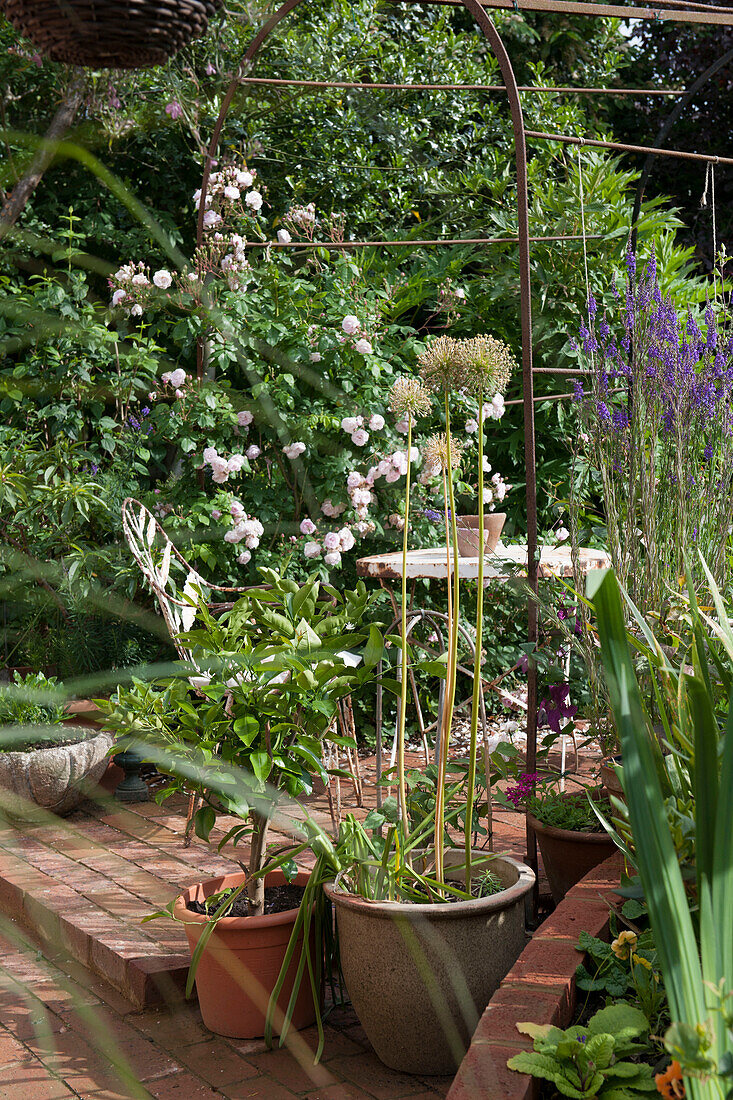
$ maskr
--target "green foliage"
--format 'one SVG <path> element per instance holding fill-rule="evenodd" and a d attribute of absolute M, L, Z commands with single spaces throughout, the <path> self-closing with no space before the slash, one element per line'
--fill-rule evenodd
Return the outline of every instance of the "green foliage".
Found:
<path fill-rule="evenodd" d="M 684 1060 L 689 1093 L 695 1098 L 719 1096 L 721 1077 L 728 1072 L 733 1042 L 731 1026 L 729 981 L 733 970 L 733 940 L 719 931 L 728 927 L 733 895 L 733 814 L 729 803 L 733 789 L 733 711 L 730 706 L 731 664 L 733 660 L 733 633 L 729 615 L 710 572 L 706 571 L 715 609 L 715 619 L 698 611 L 688 572 L 693 638 L 689 659 L 674 676 L 664 677 L 658 696 L 665 715 L 675 715 L 688 744 L 688 756 L 676 762 L 685 780 L 692 785 L 696 839 L 696 890 L 700 912 L 693 919 L 664 804 L 665 787 L 676 764 L 666 768 L 643 703 L 627 640 L 625 608 L 613 573 L 589 579 L 588 591 L 598 618 L 601 652 L 623 753 L 623 782 L 635 848 L 635 857 L 644 891 L 674 1026 L 666 1043 Z M 637 609 L 629 602 L 632 616 L 639 626 L 652 656 L 657 657 L 660 651 Z M 712 687 L 719 671 L 728 714 L 716 715 L 717 688 Z M 715 661 L 717 647 L 722 646 L 723 656 Z"/>
<path fill-rule="evenodd" d="M 591 832 L 603 832 L 604 828 L 597 816 L 590 801 L 596 804 L 601 812 L 610 812 L 610 805 L 606 798 L 556 792 L 541 793 L 527 799 L 527 810 L 545 825 L 572 831 Z"/>
<path fill-rule="evenodd" d="M 0 684 L 0 726 L 20 725 L 27 726 L 60 725 L 66 717 L 64 703 L 58 700 L 57 681 L 56 677 L 47 677 L 42 673 L 32 673 L 25 675 L 15 672 L 12 685 Z"/>
<path fill-rule="evenodd" d="M 550 1081 L 561 1095 L 577 1100 L 591 1100 L 594 1096 L 606 1100 L 631 1100 L 645 1093 L 656 1092 L 650 1065 L 633 1061 L 630 1057 L 645 1051 L 645 1045 L 637 1040 L 648 1034 L 648 1023 L 643 1013 L 632 1006 L 621 1003 L 601 1009 L 583 1026 L 573 1026 L 564 1031 L 551 1025 L 517 1024 L 517 1030 L 533 1038 L 534 1052 L 523 1051 L 509 1059 L 507 1064 L 511 1069 Z"/>

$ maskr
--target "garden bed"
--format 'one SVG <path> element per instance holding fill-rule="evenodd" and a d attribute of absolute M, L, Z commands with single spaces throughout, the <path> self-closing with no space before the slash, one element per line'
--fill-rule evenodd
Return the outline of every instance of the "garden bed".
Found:
<path fill-rule="evenodd" d="M 575 948 L 582 930 L 600 938 L 608 938 L 609 910 L 615 901 L 613 892 L 620 879 L 623 858 L 617 854 L 594 869 L 569 891 L 564 900 L 538 929 L 492 998 L 482 1017 L 448 1095 L 448 1100 L 474 1100 L 478 1096 L 490 1096 L 494 1100 L 533 1100 L 539 1093 L 540 1080 L 508 1069 L 507 1060 L 524 1049 L 532 1050 L 532 1041 L 517 1032 L 516 1023 L 526 1021 L 566 1028 L 571 1023 L 576 1003 L 575 971 L 584 956 Z"/>

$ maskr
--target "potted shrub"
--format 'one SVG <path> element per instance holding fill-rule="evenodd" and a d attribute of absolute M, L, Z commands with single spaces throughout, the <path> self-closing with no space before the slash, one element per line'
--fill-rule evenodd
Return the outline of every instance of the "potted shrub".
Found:
<path fill-rule="evenodd" d="M 616 852 L 616 845 L 606 831 L 592 804 L 607 818 L 611 815 L 611 807 L 602 789 L 598 788 L 570 793 L 557 790 L 559 779 L 543 780 L 535 773 L 525 773 L 519 777 L 518 785 L 505 791 L 506 798 L 518 808 L 526 809 L 528 821 L 537 836 L 543 863 L 554 902 L 558 904 L 573 885 L 598 864 Z"/>
<path fill-rule="evenodd" d="M 201 628 L 180 635 L 195 667 L 185 666 L 185 675 L 145 684 L 139 681 L 98 705 L 109 714 L 110 725 L 135 741 L 139 754 L 171 778 L 160 799 L 178 791 L 194 792 L 200 803 L 189 824 L 201 838 L 208 840 L 220 814 L 238 819 L 219 840 L 219 846 L 249 844 L 249 854 L 241 873 L 194 884 L 165 910 L 184 925 L 192 953 L 189 992 L 194 976 L 204 1023 L 218 1033 L 241 1038 L 263 1036 L 270 997 L 282 969 L 276 1005 L 271 1006 L 278 1031 L 283 1029 L 283 1016 L 299 1028 L 319 1017 L 321 966 L 314 929 L 290 943 L 309 874 L 298 870 L 294 857 L 305 849 L 306 843 L 281 844 L 274 854 L 268 848 L 268 832 L 273 818 L 292 811 L 300 797 L 310 794 L 314 776 L 328 782 L 321 751 L 323 738 L 340 741 L 333 729 L 339 701 L 369 680 L 382 654 L 382 638 L 376 626 L 361 628 L 370 603 L 363 583 L 342 595 L 313 577 L 302 586 L 263 567 L 264 588 L 251 590 L 217 620 L 200 604 Z"/>
<path fill-rule="evenodd" d="M 409 477 L 405 493 L 401 608 L 401 695 L 397 729 L 397 800 L 387 800 L 382 813 L 372 812 L 363 826 L 349 818 L 343 825 L 335 852 L 322 857 L 325 877 L 336 877 L 324 888 L 335 909 L 342 972 L 354 1007 L 379 1058 L 390 1067 L 411 1073 L 434 1074 L 454 1072 L 465 1052 L 480 1015 L 525 942 L 524 901 L 534 882 L 533 871 L 516 861 L 472 848 L 472 838 L 478 819 L 475 800 L 481 657 L 484 548 L 483 435 L 483 402 L 505 383 L 511 361 L 509 349 L 498 341 L 482 336 L 462 343 L 445 336 L 432 342 L 420 360 L 422 378 L 401 377 L 391 390 L 390 409 L 409 425 L 430 409 L 430 389 L 438 393 L 445 416 L 446 433 L 430 437 L 424 449 L 427 476 L 440 476 L 443 493 L 450 639 L 445 668 L 446 689 L 438 740 L 435 798 L 416 815 L 409 795 L 404 753 L 408 672 L 406 561 L 410 515 Z M 467 388 L 477 397 L 479 513 L 477 555 L 479 559 L 474 690 L 465 803 L 454 799 L 461 784 L 451 785 L 448 778 L 449 751 L 456 685 L 460 593 L 454 477 L 464 450 L 451 434 L 451 392 Z M 458 819 L 463 820 L 463 833 L 454 839 Z"/>
<path fill-rule="evenodd" d="M 12 819 L 44 821 L 48 814 L 64 815 L 74 810 L 91 791 L 107 769 L 112 738 L 110 733 L 77 722 L 67 712 L 57 680 L 38 672 L 22 676 L 15 672 L 14 683 L 0 686 L 0 811 Z"/>

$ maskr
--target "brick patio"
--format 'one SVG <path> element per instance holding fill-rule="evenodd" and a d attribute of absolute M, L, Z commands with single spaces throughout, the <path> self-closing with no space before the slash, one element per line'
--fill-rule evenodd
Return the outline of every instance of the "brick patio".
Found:
<path fill-rule="evenodd" d="M 325 1052 L 321 1065 L 314 1067 L 306 1052 L 266 1051 L 262 1041 L 239 1041 L 213 1036 L 202 1024 L 196 1003 L 185 1003 L 180 994 L 189 963 L 184 931 L 165 918 L 141 925 L 141 919 L 195 881 L 239 869 L 230 852 L 219 853 L 196 839 L 185 849 L 182 838 L 186 807 L 182 802 L 148 803 L 125 807 L 105 797 L 55 825 L 0 829 L 0 915 L 3 955 L 0 970 L 0 1097 L 4 1100 L 49 1100 L 71 1096 L 109 1100 L 125 1097 L 156 1097 L 160 1100 L 206 1100 L 211 1097 L 283 1100 L 297 1096 L 320 1100 L 444 1097 L 451 1083 L 449 1078 L 414 1078 L 388 1070 L 376 1059 L 350 1007 L 335 1006 L 327 1018 Z M 495 850 L 524 857 L 524 817 L 500 810 L 495 820 Z M 326 826 L 330 821 L 326 797 L 313 799 L 308 811 Z M 364 761 L 366 803 L 374 805 L 374 762 Z M 219 837 L 227 829 L 225 820 L 216 826 Z M 313 1030 L 303 1037 L 313 1047 Z"/>

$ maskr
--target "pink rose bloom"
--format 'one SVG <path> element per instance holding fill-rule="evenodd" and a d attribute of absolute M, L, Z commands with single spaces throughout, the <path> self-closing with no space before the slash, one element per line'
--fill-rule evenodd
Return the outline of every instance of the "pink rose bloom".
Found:
<path fill-rule="evenodd" d="M 475 418 L 471 418 L 466 421 L 465 430 L 467 433 L 472 434 L 478 431 L 478 422 Z"/>
<path fill-rule="evenodd" d="M 351 471 L 347 477 L 347 488 L 352 489 L 358 487 L 362 481 L 362 477 L 359 473 L 355 471 Z"/>
<path fill-rule="evenodd" d="M 317 528 L 314 522 L 308 517 L 307 517 L 301 521 L 299 529 L 302 534 L 307 536 L 315 533 Z"/>
<path fill-rule="evenodd" d="M 358 430 L 363 425 L 363 417 L 349 417 L 342 419 L 341 424 L 342 429 L 349 434 L 351 434 Z"/>
<path fill-rule="evenodd" d="M 321 555 L 321 547 L 319 543 L 314 541 L 312 541 L 305 544 L 304 549 L 304 554 L 306 558 L 312 559 Z"/>
<path fill-rule="evenodd" d="M 222 517 L 221 516 L 222 512 L 218 509 L 212 509 L 211 515 L 213 519 L 217 520 Z"/>
<path fill-rule="evenodd" d="M 347 552 L 352 549 L 355 544 L 355 539 L 350 529 L 345 527 L 338 532 L 341 552 Z"/>
<path fill-rule="evenodd" d="M 259 446 L 252 444 L 245 453 L 248 460 L 255 460 L 261 454 L 261 450 Z"/>
<path fill-rule="evenodd" d="M 359 331 L 361 326 L 358 318 L 354 315 L 346 315 L 343 319 L 341 325 L 343 332 L 349 335 L 353 335 Z"/>
<path fill-rule="evenodd" d="M 371 354 L 373 350 L 372 345 L 368 339 L 360 338 L 354 345 L 356 352 L 365 356 Z"/>
<path fill-rule="evenodd" d="M 244 565 L 248 563 L 251 559 L 251 550 L 244 550 L 238 555 L 237 560 L 238 563 Z"/>
<path fill-rule="evenodd" d="M 242 410 L 237 413 L 237 422 L 239 427 L 247 427 L 253 422 L 253 414 L 248 410 Z"/>
<path fill-rule="evenodd" d="M 365 445 L 368 441 L 370 435 L 363 428 L 359 428 L 351 435 L 351 439 L 354 444 L 355 445 L 360 447 Z"/>
<path fill-rule="evenodd" d="M 323 539 L 323 544 L 326 550 L 331 551 L 337 550 L 340 548 L 341 542 L 339 534 L 335 532 L 328 532 Z"/>
<path fill-rule="evenodd" d="M 229 473 L 239 473 L 242 469 L 245 462 L 245 458 L 243 455 L 235 453 L 229 459 L 227 464 Z"/>
<path fill-rule="evenodd" d="M 165 113 L 169 115 L 171 119 L 176 120 L 182 116 L 184 112 L 180 104 L 175 100 L 168 103 L 165 108 Z"/>
<path fill-rule="evenodd" d="M 380 414 L 376 413 L 371 416 L 368 426 L 371 431 L 378 431 L 383 429 L 385 425 L 385 418 Z"/>
<path fill-rule="evenodd" d="M 324 556 L 324 563 L 330 567 L 335 567 L 341 564 L 341 553 L 337 550 L 327 552 Z"/>
<path fill-rule="evenodd" d="M 407 434 L 409 429 L 408 419 L 404 419 L 395 423 L 395 430 L 401 434 Z"/>

